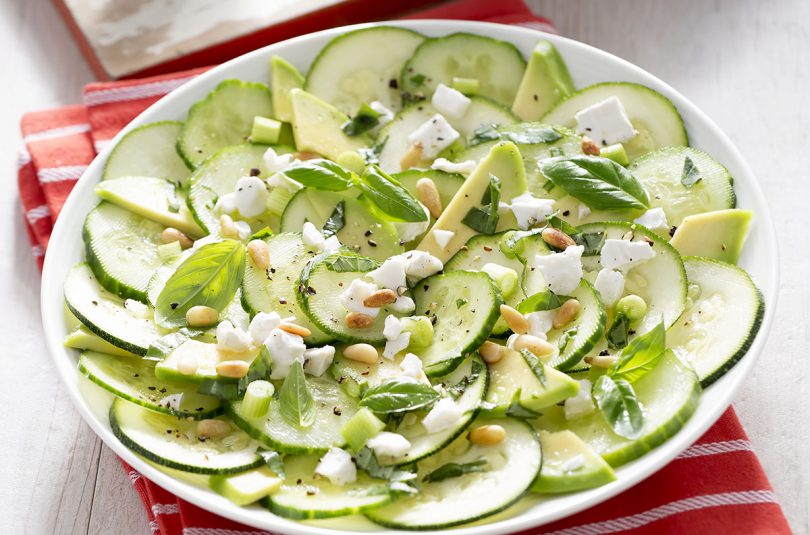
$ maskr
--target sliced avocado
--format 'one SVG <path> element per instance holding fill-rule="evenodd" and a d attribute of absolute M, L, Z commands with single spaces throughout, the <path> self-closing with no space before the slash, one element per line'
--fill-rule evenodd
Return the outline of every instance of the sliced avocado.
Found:
<path fill-rule="evenodd" d="M 554 107 L 556 103 L 575 91 L 572 79 L 565 63 L 554 45 L 545 40 L 541 40 L 536 45 L 529 60 L 512 107 L 513 112 L 525 121 L 537 121 Z"/>
<path fill-rule="evenodd" d="M 616 480 L 615 472 L 607 462 L 590 448 L 572 431 L 567 430 L 551 433 L 547 431 L 540 430 L 540 438 L 543 450 L 543 465 L 540 473 L 530 489 L 534 492 L 551 494 L 577 491 L 597 487 Z"/>
<path fill-rule="evenodd" d="M 344 151 L 355 150 L 369 146 L 371 141 L 366 135 L 350 136 L 344 133 L 341 127 L 348 120 L 347 116 L 330 104 L 317 97 L 298 88 L 294 88 L 290 92 L 293 130 L 296 146 L 299 151 L 317 153 L 335 161 Z"/>
<path fill-rule="evenodd" d="M 513 198 L 526 192 L 526 176 L 522 156 L 516 145 L 511 142 L 502 142 L 495 145 L 487 156 L 483 158 L 475 170 L 464 183 L 417 247 L 417 249 L 426 251 L 445 262 L 452 256 L 472 237 L 479 233 L 462 221 L 473 207 L 482 207 L 482 199 L 489 188 L 491 175 L 497 177 L 501 184 L 501 202 L 509 203 Z M 517 227 L 512 212 L 502 212 L 496 230 L 504 230 Z M 445 247 L 441 247 L 436 241 L 434 234 L 435 230 L 449 231 L 454 233 Z"/>
<path fill-rule="evenodd" d="M 749 210 L 735 209 L 727 209 L 686 216 L 676 231 L 670 243 L 683 256 L 699 256 L 734 263 L 738 261 L 742 249 L 747 235 L 753 213 Z"/>
<path fill-rule="evenodd" d="M 521 353 L 511 350 L 507 350 L 501 360 L 488 366 L 490 374 L 490 383 L 487 394 L 487 401 L 495 404 L 499 408 L 506 409 L 512 402 L 516 393 L 520 392 L 519 399 L 520 405 L 534 411 L 540 411 L 578 393 L 580 384 L 566 374 L 543 364 L 544 377 L 543 381 L 535 375 Z"/>
<path fill-rule="evenodd" d="M 239 506 L 244 506 L 262 499 L 280 488 L 282 480 L 265 465 L 251 470 L 234 475 L 212 475 L 209 481 L 210 488 Z"/>
<path fill-rule="evenodd" d="M 67 335 L 63 343 L 65 347 L 88 350 L 118 356 L 138 356 L 133 353 L 117 347 L 111 344 L 107 341 L 91 332 L 85 326 L 81 325 Z"/>
<path fill-rule="evenodd" d="M 156 177 L 123 177 L 102 181 L 96 186 L 95 193 L 102 199 L 122 207 L 146 218 L 166 226 L 175 228 L 183 232 L 193 239 L 201 237 L 205 234 L 193 218 L 186 204 L 186 200 L 171 182 Z"/>
<path fill-rule="evenodd" d="M 305 77 L 292 65 L 282 58 L 274 55 L 271 59 L 270 63 L 271 77 L 272 101 L 273 113 L 276 119 L 286 122 L 291 122 L 293 117 L 290 99 L 290 90 L 297 88 L 303 88 L 305 81 Z"/>

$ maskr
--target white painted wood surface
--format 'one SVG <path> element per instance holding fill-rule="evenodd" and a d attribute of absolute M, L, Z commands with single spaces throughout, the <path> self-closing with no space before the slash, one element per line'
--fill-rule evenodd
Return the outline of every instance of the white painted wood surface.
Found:
<path fill-rule="evenodd" d="M 664 0 L 595 2 L 584 0 L 529 0 L 531 5 L 554 20 L 562 34 L 595 45 L 631 61 L 666 80 L 709 113 L 745 153 L 763 185 L 777 221 L 781 244 L 782 284 L 775 327 L 769 339 L 770 349 L 735 404 L 796 533 L 810 533 L 810 456 L 805 453 L 810 440 L 810 379 L 807 362 L 810 291 L 807 278 L 810 243 L 810 179 L 807 174 L 810 72 L 810 3 L 805 0 Z M 15 149 L 19 144 L 18 123 L 23 112 L 77 102 L 81 86 L 93 78 L 52 5 L 46 0 L 5 0 L 0 3 L 0 63 L 5 79 L 0 88 L 0 166 L 6 179 L 0 184 L 0 240 L 7 255 L 0 256 L 0 323 L 10 335 L 3 358 L 5 433 L 0 434 L 0 524 L 4 533 L 57 534 L 149 534 L 142 506 L 113 455 L 97 439 L 72 408 L 51 370 L 41 337 L 38 300 L 39 274 L 29 252 L 16 192 Z"/>

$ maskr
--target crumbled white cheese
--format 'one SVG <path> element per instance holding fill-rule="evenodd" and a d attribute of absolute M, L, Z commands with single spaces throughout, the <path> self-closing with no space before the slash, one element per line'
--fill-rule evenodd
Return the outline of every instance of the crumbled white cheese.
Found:
<path fill-rule="evenodd" d="M 634 220 L 634 222 L 643 226 L 651 230 L 664 230 L 669 229 L 669 225 L 667 221 L 665 212 L 660 206 L 646 211 L 646 212 Z"/>
<path fill-rule="evenodd" d="M 477 166 L 477 162 L 473 160 L 468 160 L 461 162 L 452 162 L 444 158 L 438 158 L 431 164 L 431 168 L 449 173 L 458 173 L 464 175 L 468 175 L 472 173 Z"/>
<path fill-rule="evenodd" d="M 124 302 L 124 307 L 133 317 L 141 319 L 147 319 L 152 315 L 149 307 L 145 304 L 133 299 L 126 299 Z"/>
<path fill-rule="evenodd" d="M 413 250 L 401 255 L 405 260 L 405 271 L 407 276 L 416 280 L 420 280 L 436 273 L 443 269 L 443 264 L 440 259 L 424 251 Z"/>
<path fill-rule="evenodd" d="M 237 209 L 243 217 L 256 217 L 262 214 L 266 209 L 266 203 L 269 193 L 265 184 L 258 176 L 246 176 L 241 178 L 237 181 L 234 193 L 234 202 Z"/>
<path fill-rule="evenodd" d="M 588 206 L 583 203 L 579 203 L 578 206 L 578 218 L 580 221 L 584 219 L 590 215 L 591 214 L 591 210 Z"/>
<path fill-rule="evenodd" d="M 245 241 L 251 236 L 252 232 L 250 226 L 247 222 L 243 221 L 234 221 L 234 226 L 237 231 L 237 236 L 240 240 Z"/>
<path fill-rule="evenodd" d="M 463 410 L 450 398 L 442 398 L 436 403 L 422 421 L 423 425 L 429 434 L 440 432 L 456 426 L 463 416 Z"/>
<path fill-rule="evenodd" d="M 251 321 L 249 326 L 248 331 L 255 345 L 263 344 L 272 331 L 280 325 L 281 319 L 278 313 L 274 312 L 267 313 L 263 312 L 258 312 Z"/>
<path fill-rule="evenodd" d="M 422 155 L 423 159 L 433 159 L 443 150 L 453 144 L 456 140 L 460 138 L 460 134 L 453 128 L 441 114 L 435 114 L 412 132 L 408 137 L 409 144 L 419 144 L 422 148 Z"/>
<path fill-rule="evenodd" d="M 383 353 L 383 358 L 392 359 L 396 355 L 407 348 L 410 342 L 411 332 L 403 332 L 403 324 L 400 319 L 393 315 L 389 315 L 385 320 L 383 334 L 387 341 Z"/>
<path fill-rule="evenodd" d="M 394 118 L 394 112 L 378 101 L 372 101 L 369 105 L 370 108 L 380 114 L 378 118 L 379 126 L 383 126 L 389 122 Z"/>
<path fill-rule="evenodd" d="M 403 296 L 398 296 L 395 302 L 388 305 L 388 309 L 392 312 L 399 314 L 409 314 L 415 310 L 415 302 L 409 297 L 405 295 L 401 295 Z"/>
<path fill-rule="evenodd" d="M 432 231 L 434 239 L 441 249 L 445 249 L 449 243 L 450 240 L 454 237 L 455 233 L 454 231 L 445 230 L 439 229 L 435 229 Z"/>
<path fill-rule="evenodd" d="M 555 201 L 552 199 L 543 199 L 535 197 L 528 191 L 512 199 L 511 203 L 509 207 L 513 213 L 517 221 L 518 227 L 522 230 L 527 230 L 534 225 L 545 220 L 553 211 L 553 205 Z"/>
<path fill-rule="evenodd" d="M 310 375 L 315 376 L 319 376 L 323 375 L 332 363 L 335 355 L 335 346 L 327 345 L 317 348 L 307 349 L 304 353 L 304 371 Z"/>
<path fill-rule="evenodd" d="M 345 290 L 340 295 L 340 301 L 344 308 L 351 312 L 362 313 L 370 316 L 375 317 L 379 314 L 381 308 L 373 307 L 368 307 L 363 304 L 364 300 L 380 288 L 376 285 L 362 280 L 359 278 L 353 280 Z"/>
<path fill-rule="evenodd" d="M 293 164 L 294 158 L 292 154 L 286 154 L 280 155 L 271 147 L 266 150 L 263 156 L 265 166 L 268 172 L 273 173 L 285 170 Z"/>
<path fill-rule="evenodd" d="M 600 254 L 600 262 L 603 268 L 627 270 L 638 264 L 653 258 L 656 254 L 651 245 L 645 241 L 634 241 L 619 239 L 606 239 Z"/>
<path fill-rule="evenodd" d="M 412 353 L 407 353 L 400 363 L 400 367 L 403 371 L 401 376 L 410 378 L 416 380 L 416 381 L 429 382 L 424 372 L 423 362 L 419 357 Z"/>
<path fill-rule="evenodd" d="M 217 347 L 220 351 L 239 353 L 246 351 L 250 348 L 251 342 L 251 336 L 240 328 L 236 327 L 228 320 L 224 320 L 218 324 L 216 331 Z"/>
<path fill-rule="evenodd" d="M 333 447 L 321 458 L 315 470 L 315 474 L 325 477 L 334 485 L 342 486 L 346 484 L 355 482 L 357 477 L 357 470 L 350 454 L 344 450 Z"/>
<path fill-rule="evenodd" d="M 427 231 L 431 220 L 429 210 L 421 203 L 419 203 L 426 216 L 425 220 L 414 222 L 401 222 L 395 221 L 393 224 L 401 241 L 406 243 L 412 241 Z"/>
<path fill-rule="evenodd" d="M 158 405 L 162 407 L 168 408 L 175 411 L 179 411 L 183 399 L 184 393 L 177 393 L 175 394 L 169 395 L 162 398 L 158 401 Z"/>
<path fill-rule="evenodd" d="M 302 231 L 302 242 L 308 247 L 313 247 L 319 250 L 325 240 L 320 230 L 311 222 L 308 221 L 303 224 Z"/>
<path fill-rule="evenodd" d="M 588 379 L 578 380 L 579 386 L 579 390 L 576 396 L 567 398 L 564 403 L 564 412 L 566 420 L 571 420 L 583 417 L 593 413 L 595 409 L 591 394 L 592 384 Z"/>
<path fill-rule="evenodd" d="M 288 375 L 290 368 L 294 362 L 304 363 L 304 354 L 307 349 L 302 337 L 280 329 L 274 329 L 267 338 L 264 343 L 272 360 L 272 370 L 270 376 L 271 379 L 283 379 Z"/>
<path fill-rule="evenodd" d="M 583 275 L 581 258 L 585 247 L 576 245 L 567 247 L 563 252 L 535 256 L 533 267 L 540 270 L 549 289 L 558 294 L 569 294 L 577 288 Z"/>
<path fill-rule="evenodd" d="M 388 258 L 379 268 L 365 274 L 380 287 L 390 289 L 396 291 L 397 289 L 406 285 L 405 260 L 399 255 Z"/>
<path fill-rule="evenodd" d="M 235 197 L 236 197 L 234 192 L 230 192 L 222 195 L 218 198 L 216 204 L 215 202 L 214 210 L 220 213 L 228 214 L 234 212 L 236 209 L 236 202 Z"/>
<path fill-rule="evenodd" d="M 553 320 L 558 310 L 547 310 L 545 311 L 537 311 L 526 314 L 526 317 L 529 322 L 529 327 L 528 334 L 544 339 L 547 339 L 547 334 L 551 329 L 553 324 Z"/>
<path fill-rule="evenodd" d="M 342 245 L 336 235 L 333 235 L 328 238 L 326 238 L 321 246 L 321 251 L 325 252 L 330 253 L 334 252 L 340 249 Z"/>
<path fill-rule="evenodd" d="M 459 119 L 463 117 L 467 111 L 472 101 L 466 96 L 457 90 L 440 83 L 436 88 L 431 99 L 431 103 L 437 111 L 446 116 L 455 119 Z"/>
<path fill-rule="evenodd" d="M 611 307 L 620 299 L 624 291 L 625 281 L 624 275 L 620 272 L 612 269 L 603 268 L 599 272 L 594 282 L 594 287 L 600 294 L 603 301 L 606 306 Z"/>
<path fill-rule="evenodd" d="M 627 141 L 635 136 L 636 132 L 626 113 L 621 101 L 615 95 L 581 110 L 574 115 L 577 123 L 577 132 L 593 139 L 596 143 L 604 146 Z"/>
<path fill-rule="evenodd" d="M 384 322 L 383 336 L 388 340 L 392 340 L 397 338 L 401 334 L 404 327 L 403 322 L 397 317 L 393 315 L 388 315 Z"/>
<path fill-rule="evenodd" d="M 586 457 L 582 454 L 578 454 L 565 461 L 561 466 L 562 472 L 573 472 L 578 470 L 585 466 L 586 462 Z"/>
<path fill-rule="evenodd" d="M 405 437 L 399 434 L 383 431 L 367 441 L 366 446 L 374 451 L 377 457 L 385 457 L 390 458 L 403 456 L 409 451 L 411 444 Z"/>
<path fill-rule="evenodd" d="M 282 173 L 277 172 L 270 176 L 266 181 L 267 185 L 274 188 L 279 187 L 286 189 L 293 193 L 303 188 L 303 185 L 299 182 L 290 178 Z"/>

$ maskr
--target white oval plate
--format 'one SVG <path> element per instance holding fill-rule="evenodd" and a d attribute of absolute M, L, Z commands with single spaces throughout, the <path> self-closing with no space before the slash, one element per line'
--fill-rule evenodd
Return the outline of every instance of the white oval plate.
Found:
<path fill-rule="evenodd" d="M 385 23 L 413 29 L 429 36 L 439 36 L 458 31 L 477 33 L 513 42 L 527 58 L 538 38 L 553 41 L 567 63 L 578 88 L 602 81 L 626 81 L 644 84 L 664 94 L 677 106 L 685 121 L 691 145 L 705 150 L 727 167 L 733 175 L 739 206 L 754 210 L 754 223 L 740 264 L 753 276 L 762 291 L 767 305 L 763 325 L 749 352 L 733 369 L 706 391 L 696 412 L 680 432 L 660 447 L 617 470 L 618 480 L 597 489 L 551 498 L 532 497 L 496 516 L 471 526 L 454 529 L 454 533 L 492 535 L 530 528 L 562 518 L 597 504 L 636 484 L 663 467 L 704 433 L 726 409 L 761 352 L 774 315 L 778 283 L 778 258 L 774 226 L 760 188 L 744 159 L 728 138 L 702 111 L 667 84 L 636 66 L 605 52 L 576 41 L 520 27 L 468 21 L 425 20 Z M 97 202 L 92 189 L 99 180 L 109 151 L 125 133 L 140 125 L 160 120 L 182 120 L 191 104 L 202 98 L 223 79 L 232 78 L 268 82 L 269 57 L 277 53 L 305 72 L 312 59 L 330 39 L 349 30 L 369 26 L 358 25 L 323 31 L 272 45 L 237 58 L 207 72 L 179 88 L 149 108 L 125 128 L 92 163 L 77 184 L 63 209 L 53 232 L 45 262 L 41 294 L 42 316 L 46 341 L 56 369 L 77 409 L 89 425 L 110 448 L 145 476 L 165 489 L 198 506 L 233 520 L 279 533 L 308 535 L 333 534 L 338 530 L 355 531 L 385 531 L 362 518 L 349 518 L 301 523 L 280 518 L 258 506 L 240 507 L 209 491 L 155 469 L 120 443 L 111 431 L 106 414 L 112 398 L 78 374 L 76 368 L 78 352 L 64 348 L 61 342 L 67 333 L 63 302 L 63 282 L 70 267 L 83 260 L 81 230 L 85 215 Z"/>

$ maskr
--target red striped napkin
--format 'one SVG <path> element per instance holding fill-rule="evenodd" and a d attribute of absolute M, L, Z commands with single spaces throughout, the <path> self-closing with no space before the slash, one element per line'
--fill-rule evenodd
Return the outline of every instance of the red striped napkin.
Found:
<path fill-rule="evenodd" d="M 733 410 L 729 409 L 708 433 L 665 468 L 625 493 L 572 517 L 524 533 L 551 533 L 561 535 L 592 535 L 604 533 L 733 533 L 788 534 L 790 529 L 769 483 Z M 145 79 L 88 85 L 84 92 L 84 104 L 31 113 L 24 116 L 22 126 L 25 147 L 21 150 L 18 165 L 18 184 L 25 215 L 25 226 L 31 240 L 33 254 L 41 267 L 53 223 L 76 181 L 105 143 L 138 114 L 163 95 L 205 70 L 199 69 Z M 219 517 L 190 504 L 159 487 L 122 462 L 146 509 L 152 532 L 161 535 L 236 535 L 265 533 Z M 422 18 L 448 18 L 492 21 L 554 31 L 549 22 L 530 13 L 520 0 L 461 0 L 411 16 Z"/>

